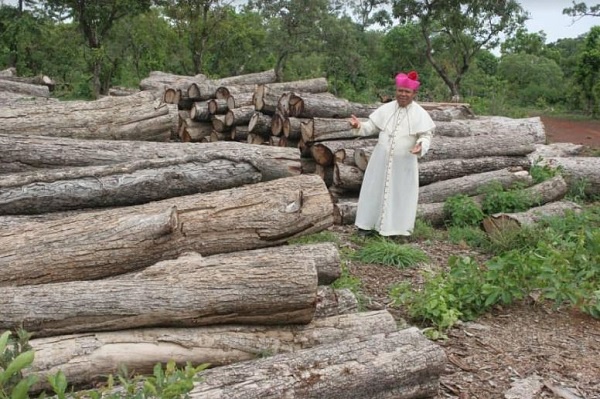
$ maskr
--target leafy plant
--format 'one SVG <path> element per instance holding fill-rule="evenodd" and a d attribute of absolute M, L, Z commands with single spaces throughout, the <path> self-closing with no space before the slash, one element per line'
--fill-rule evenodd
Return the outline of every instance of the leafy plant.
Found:
<path fill-rule="evenodd" d="M 34 359 L 34 353 L 28 343 L 29 336 L 26 332 L 22 330 L 18 332 L 16 339 L 11 338 L 11 331 L 5 331 L 0 337 L 0 399 L 23 399 L 28 398 L 28 390 L 38 380 L 33 376 L 28 376 L 23 379 L 23 371 L 31 365 Z"/>
<path fill-rule="evenodd" d="M 543 182 L 562 173 L 562 168 L 559 167 L 555 168 L 543 163 L 543 159 L 544 158 L 540 157 L 535 160 L 529 172 L 532 177 L 535 184 Z"/>
<path fill-rule="evenodd" d="M 461 194 L 449 198 L 445 201 L 444 210 L 449 226 L 471 226 L 479 224 L 484 219 L 484 215 L 478 204 L 470 197 Z"/>
<path fill-rule="evenodd" d="M 525 191 L 518 189 L 514 189 L 505 191 L 499 183 L 490 185 L 488 187 L 484 192 L 485 196 L 482 202 L 482 212 L 487 215 L 503 212 L 519 212 L 524 211 L 532 207 L 536 201 L 528 195 Z"/>
<path fill-rule="evenodd" d="M 355 258 L 360 261 L 366 263 L 373 263 L 394 266 L 401 268 L 410 267 L 420 262 L 424 262 L 428 260 L 427 256 L 422 250 L 410 245 L 400 245 L 388 239 L 378 237 L 368 241 L 366 245 L 357 251 Z"/>

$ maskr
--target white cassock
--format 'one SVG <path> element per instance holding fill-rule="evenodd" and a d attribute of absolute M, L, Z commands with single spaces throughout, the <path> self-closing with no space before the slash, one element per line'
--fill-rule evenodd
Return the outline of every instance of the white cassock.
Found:
<path fill-rule="evenodd" d="M 396 100 L 383 105 L 371 114 L 368 121 L 362 123 L 357 135 L 370 136 L 379 133 L 378 142 L 373 151 L 366 169 L 361 187 L 355 224 L 360 229 L 378 231 L 382 236 L 401 235 L 410 235 L 414 229 L 419 191 L 418 157 L 425 155 L 429 148 L 435 124 L 427 112 L 418 104 L 413 101 L 407 107 L 400 107 Z M 421 143 L 422 149 L 420 154 L 416 155 L 409 152 L 417 143 Z"/>

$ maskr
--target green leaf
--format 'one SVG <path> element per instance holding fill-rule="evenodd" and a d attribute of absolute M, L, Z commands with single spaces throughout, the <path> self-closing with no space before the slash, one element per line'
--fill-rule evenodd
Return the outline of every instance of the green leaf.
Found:
<path fill-rule="evenodd" d="M 18 355 L 8 366 L 3 374 L 0 374 L 0 383 L 4 383 L 14 375 L 23 369 L 29 366 L 33 362 L 34 358 L 34 351 L 28 351 Z"/>
<path fill-rule="evenodd" d="M 11 332 L 9 331 L 5 331 L 0 337 L 0 354 L 2 354 L 3 353 L 5 349 L 9 338 L 11 334 Z"/>

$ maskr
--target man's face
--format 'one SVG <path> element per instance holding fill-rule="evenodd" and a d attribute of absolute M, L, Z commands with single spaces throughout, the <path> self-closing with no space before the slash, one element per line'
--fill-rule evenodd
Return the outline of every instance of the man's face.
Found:
<path fill-rule="evenodd" d="M 408 105 L 412 102 L 415 95 L 415 91 L 410 89 L 401 87 L 397 87 L 396 90 L 396 99 L 398 103 L 401 107 L 404 107 Z"/>

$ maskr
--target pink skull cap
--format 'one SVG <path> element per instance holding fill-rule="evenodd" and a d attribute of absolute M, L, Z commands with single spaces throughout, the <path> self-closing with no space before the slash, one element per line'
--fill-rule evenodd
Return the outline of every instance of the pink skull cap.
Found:
<path fill-rule="evenodd" d="M 418 90 L 420 83 L 418 80 L 418 75 L 416 71 L 411 71 L 406 74 L 402 73 L 397 74 L 395 78 L 396 86 L 397 87 L 407 88 L 414 91 Z"/>

